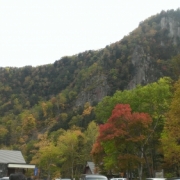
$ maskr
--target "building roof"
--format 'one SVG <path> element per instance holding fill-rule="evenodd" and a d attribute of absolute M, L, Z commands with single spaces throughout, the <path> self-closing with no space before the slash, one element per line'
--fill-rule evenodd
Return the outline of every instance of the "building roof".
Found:
<path fill-rule="evenodd" d="M 95 166 L 93 162 L 87 162 L 87 163 L 86 167 L 90 167 L 89 168 L 92 174 L 94 174 Z"/>
<path fill-rule="evenodd" d="M 8 150 L 0 150 L 0 163 L 26 163 L 26 161 L 25 161 L 21 152 L 22 151 Z"/>

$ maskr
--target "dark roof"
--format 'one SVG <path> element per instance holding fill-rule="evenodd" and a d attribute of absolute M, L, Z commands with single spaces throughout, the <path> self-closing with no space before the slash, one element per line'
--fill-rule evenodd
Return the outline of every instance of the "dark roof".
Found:
<path fill-rule="evenodd" d="M 21 152 L 22 151 L 7 150 L 0 150 L 0 163 L 7 163 L 5 164 L 10 163 L 26 163 Z"/>

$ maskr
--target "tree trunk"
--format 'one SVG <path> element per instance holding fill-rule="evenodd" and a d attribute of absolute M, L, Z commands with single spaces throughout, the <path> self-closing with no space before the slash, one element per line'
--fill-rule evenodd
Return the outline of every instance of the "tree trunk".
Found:
<path fill-rule="evenodd" d="M 148 168 L 149 177 L 154 177 L 152 176 L 151 167 L 150 169 L 149 163 L 147 159 L 146 154 L 144 154 L 144 156 L 147 168 Z"/>

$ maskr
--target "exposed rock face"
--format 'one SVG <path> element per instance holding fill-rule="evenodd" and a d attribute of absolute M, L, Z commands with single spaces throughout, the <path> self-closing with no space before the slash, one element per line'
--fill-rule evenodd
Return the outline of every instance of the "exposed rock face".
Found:
<path fill-rule="evenodd" d="M 107 83 L 107 77 L 104 75 L 98 75 L 100 76 L 95 76 L 90 79 L 88 80 L 90 81 L 86 81 L 84 89 L 84 91 L 80 91 L 82 92 L 79 94 L 77 99 L 75 103 L 76 106 L 81 106 L 88 102 L 91 104 L 94 102 L 100 102 L 103 98 L 103 97 L 107 96 L 109 89 L 109 87 Z"/>
<path fill-rule="evenodd" d="M 133 78 L 129 83 L 127 89 L 131 89 L 135 88 L 137 84 L 146 84 L 148 79 L 147 78 L 147 72 L 149 67 L 150 61 L 150 57 L 145 54 L 143 48 L 143 47 L 137 45 L 134 50 L 133 55 L 132 53 L 132 58 L 131 60 L 135 68 L 135 74 Z"/>
<path fill-rule="evenodd" d="M 168 29 L 169 33 L 169 37 L 173 38 L 173 44 L 176 45 L 177 43 L 177 37 L 180 37 L 180 24 L 179 22 L 174 20 L 173 18 L 169 17 L 164 17 L 161 19 L 160 26 L 161 24 L 161 29 Z"/>
<path fill-rule="evenodd" d="M 131 60 L 135 68 L 135 74 L 133 78 L 129 83 L 127 89 L 131 89 L 135 88 L 138 84 L 146 84 L 157 80 L 158 77 L 155 77 L 155 74 L 156 68 L 152 66 L 152 59 L 153 55 L 150 56 L 150 55 L 145 54 L 143 47 L 136 45 L 132 55 L 132 59 Z M 167 29 L 169 33 L 168 32 L 168 37 L 172 39 L 173 45 L 176 45 L 177 43 L 177 38 L 179 38 L 180 36 L 180 23 L 172 18 L 170 17 L 162 17 L 160 23 L 161 29 Z M 166 44 L 161 39 L 160 45 L 162 46 L 166 46 Z"/>

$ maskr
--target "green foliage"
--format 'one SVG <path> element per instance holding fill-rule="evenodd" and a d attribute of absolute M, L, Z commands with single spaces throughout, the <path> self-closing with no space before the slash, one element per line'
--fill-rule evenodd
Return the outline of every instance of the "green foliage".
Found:
<path fill-rule="evenodd" d="M 62 176 L 67 177 L 71 176 L 71 178 L 74 178 L 75 175 L 80 164 L 81 166 L 82 162 L 84 162 L 85 158 L 84 154 L 82 152 L 84 147 L 85 141 L 83 133 L 80 130 L 76 129 L 72 129 L 65 132 L 60 136 L 59 137 L 57 143 L 57 147 L 59 148 L 59 152 L 61 152 L 61 154 L 59 157 L 62 161 L 63 166 L 62 166 L 61 170 Z"/>
<path fill-rule="evenodd" d="M 158 82 L 147 84 L 149 85 L 143 86 L 138 85 L 135 89 L 131 90 L 117 91 L 116 92 L 112 97 L 106 97 L 97 105 L 95 110 L 97 121 L 98 122 L 106 122 L 107 120 L 110 116 L 113 109 L 115 105 L 119 103 L 130 104 L 133 111 L 138 112 L 146 112 L 153 116 L 152 117 L 156 119 L 160 118 L 163 114 L 167 112 L 171 96 L 171 79 L 167 78 L 163 78 L 158 81 Z"/>
<path fill-rule="evenodd" d="M 150 129 L 152 121 L 151 117 L 146 113 L 142 113 L 132 112 L 129 104 L 117 104 L 114 108 L 111 116 L 106 123 L 100 126 L 99 130 L 99 134 L 96 142 L 97 146 L 94 145 L 92 152 L 92 154 L 96 163 L 101 163 L 107 171 L 109 170 L 115 173 L 129 171 L 136 169 L 139 167 L 141 167 L 144 161 L 143 155 L 145 154 L 148 146 L 149 136 L 152 130 Z M 102 158 L 97 158 L 98 155 Z M 101 149 L 98 147 L 100 145 Z M 104 151 L 104 153 L 101 152 Z M 103 158 L 102 156 L 103 153 Z"/>
<path fill-rule="evenodd" d="M 175 92 L 174 93 L 172 101 L 170 105 L 170 108 L 167 114 L 167 120 L 166 118 L 164 129 L 161 136 L 161 140 L 164 154 L 164 158 L 166 167 L 168 172 L 169 172 L 168 167 L 172 169 L 176 172 L 176 176 L 179 176 L 180 174 L 180 166 L 179 168 L 180 160 L 180 135 L 179 131 L 180 123 L 179 119 L 180 115 L 179 105 L 180 103 L 180 79 L 175 83 L 174 88 Z"/>
<path fill-rule="evenodd" d="M 175 79 L 178 80 L 180 77 L 180 54 L 176 55 L 178 56 L 173 57 L 171 61 L 171 65 L 172 69 L 171 69 L 173 73 Z"/>
<path fill-rule="evenodd" d="M 137 86 L 135 89 L 131 90 L 118 91 L 111 97 L 105 97 L 97 106 L 95 110 L 96 116 L 96 122 L 102 123 L 103 121 L 104 123 L 108 122 L 112 112 L 115 105 L 120 103 L 125 104 L 130 104 L 131 107 L 133 112 L 147 113 L 152 117 L 153 121 L 151 126 L 150 127 L 152 133 L 149 134 L 149 138 L 148 143 L 150 144 L 149 148 L 148 146 L 147 157 L 151 151 L 151 156 L 148 158 L 147 165 L 153 163 L 153 164 L 157 163 L 163 160 L 159 159 L 159 154 L 158 149 L 161 145 L 159 139 L 164 126 L 165 116 L 168 111 L 172 95 L 171 86 L 171 80 L 172 79 L 164 77 L 166 78 L 162 78 L 158 81 L 153 83 L 151 83 L 145 86 Z M 150 169 L 149 171 L 149 176 L 151 176 Z M 110 130 L 113 127 L 109 127 Z"/>

